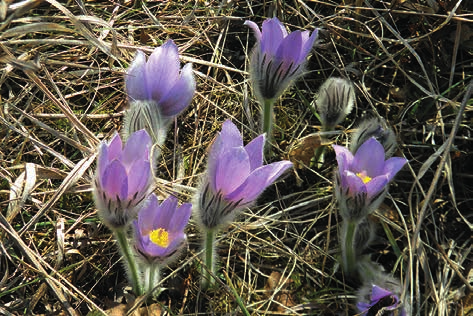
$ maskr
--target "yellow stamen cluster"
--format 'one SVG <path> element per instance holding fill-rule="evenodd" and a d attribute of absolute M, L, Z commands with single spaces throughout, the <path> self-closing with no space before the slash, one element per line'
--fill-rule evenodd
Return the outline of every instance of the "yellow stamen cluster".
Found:
<path fill-rule="evenodd" d="M 368 176 L 367 176 L 365 172 L 361 172 L 356 174 L 365 184 L 372 180 L 372 178 Z"/>
<path fill-rule="evenodd" d="M 149 236 L 151 241 L 155 244 L 161 247 L 165 248 L 169 246 L 169 238 L 168 233 L 165 229 L 161 228 L 159 228 L 157 229 L 152 231 Z"/>

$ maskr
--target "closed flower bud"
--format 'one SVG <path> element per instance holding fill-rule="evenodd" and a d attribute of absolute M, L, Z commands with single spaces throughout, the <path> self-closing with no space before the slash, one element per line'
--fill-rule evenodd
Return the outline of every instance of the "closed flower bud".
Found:
<path fill-rule="evenodd" d="M 366 119 L 360 123 L 356 131 L 352 135 L 350 145 L 350 152 L 355 153 L 362 144 L 370 138 L 373 137 L 382 145 L 385 151 L 385 157 L 386 159 L 390 158 L 393 154 L 396 148 L 397 143 L 396 141 L 396 137 L 392 129 L 388 127 L 384 119 L 380 118 L 369 118 L 371 119 Z"/>
<path fill-rule="evenodd" d="M 328 131 L 333 130 L 338 124 L 344 120 L 347 115 L 351 112 L 355 101 L 355 93 L 353 85 L 350 80 L 339 78 L 329 78 L 321 85 L 316 102 L 317 108 L 322 124 L 323 130 Z"/>

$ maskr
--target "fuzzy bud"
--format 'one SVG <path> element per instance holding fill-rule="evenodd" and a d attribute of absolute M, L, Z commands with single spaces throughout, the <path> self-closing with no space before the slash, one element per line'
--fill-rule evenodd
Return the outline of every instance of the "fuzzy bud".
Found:
<path fill-rule="evenodd" d="M 390 158 L 393 154 L 396 148 L 397 143 L 395 134 L 391 128 L 389 128 L 385 120 L 381 118 L 369 118 L 371 119 L 366 119 L 360 123 L 356 131 L 352 135 L 350 145 L 350 152 L 355 153 L 362 144 L 367 140 L 373 136 L 383 147 L 385 151 L 385 157 L 386 159 Z"/>
<path fill-rule="evenodd" d="M 329 78 L 321 85 L 316 102 L 317 108 L 323 128 L 323 130 L 328 131 L 333 130 L 338 124 L 344 120 L 347 115 L 351 112 L 355 101 L 355 91 L 353 85 L 350 80 L 339 78 Z"/>

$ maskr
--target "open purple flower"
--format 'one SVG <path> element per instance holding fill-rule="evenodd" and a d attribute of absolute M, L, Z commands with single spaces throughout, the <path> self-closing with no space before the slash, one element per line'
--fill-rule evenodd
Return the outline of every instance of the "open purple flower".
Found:
<path fill-rule="evenodd" d="M 178 254 L 186 240 L 186 236 L 184 230 L 190 219 L 192 205 L 189 203 L 182 204 L 179 208 L 177 198 L 171 196 L 159 204 L 156 195 L 151 194 L 146 203 L 138 213 L 138 219 L 133 222 L 135 234 L 135 248 L 138 254 L 148 263 L 154 263 L 167 264 Z"/>
<path fill-rule="evenodd" d="M 293 165 L 288 161 L 275 162 L 268 165 L 263 165 L 263 149 L 265 141 L 265 134 L 260 135 L 245 146 L 241 135 L 238 129 L 231 121 L 227 120 L 223 124 L 222 130 L 217 137 L 210 150 L 207 172 L 205 176 L 204 183 L 198 198 L 198 203 L 201 213 L 200 219 L 205 227 L 211 229 L 231 221 L 236 211 L 252 204 L 263 191 L 271 184 L 285 171 Z"/>
<path fill-rule="evenodd" d="M 244 24 L 252 28 L 258 42 L 254 49 L 250 59 L 250 71 L 253 88 L 256 96 L 263 104 L 265 100 L 273 100 L 279 97 L 288 87 L 292 81 L 302 74 L 307 56 L 311 50 L 317 37 L 318 31 L 316 30 L 310 35 L 310 31 L 296 31 L 289 34 L 282 23 L 276 18 L 264 20 L 261 31 L 256 23 L 247 20 Z"/>
<path fill-rule="evenodd" d="M 190 103 L 194 95 L 196 87 L 196 83 L 193 74 L 191 64 L 186 64 L 181 71 L 180 66 L 178 48 L 172 40 L 168 40 L 161 47 L 157 47 L 147 60 L 145 54 L 141 51 L 137 51 L 135 58 L 128 69 L 125 79 L 127 93 L 130 100 L 130 108 L 127 113 L 125 123 L 125 132 L 130 133 L 138 129 L 146 128 L 154 140 L 158 139 L 163 140 L 166 129 L 172 119 L 186 108 Z"/>
<path fill-rule="evenodd" d="M 97 166 L 93 190 L 96 204 L 100 216 L 105 224 L 111 229 L 124 227 L 134 219 L 142 202 L 148 195 L 152 189 L 153 177 L 149 159 L 149 154 L 151 147 L 151 138 L 145 130 L 141 130 L 132 134 L 124 146 L 120 137 L 116 132 L 110 142 L 102 142 L 99 146 L 98 151 Z"/>
<path fill-rule="evenodd" d="M 399 309 L 399 297 L 393 293 L 388 290 L 373 284 L 372 286 L 370 302 L 358 302 L 357 305 L 358 310 L 361 312 L 361 315 L 378 315 L 378 312 L 389 312 L 387 313 L 382 313 L 382 315 L 395 315 L 391 312 L 388 311 L 393 311 Z M 395 314 L 397 315 L 404 316 L 408 315 L 404 309 L 401 309 L 399 314 Z"/>
<path fill-rule="evenodd" d="M 379 207 L 387 191 L 387 185 L 404 165 L 407 161 L 405 158 L 395 157 L 385 160 L 385 154 L 383 146 L 373 137 L 363 143 L 358 149 L 354 156 L 347 148 L 333 144 L 339 169 L 336 175 L 336 187 L 335 192 L 342 216 L 347 219 L 360 219 L 365 217 Z"/>

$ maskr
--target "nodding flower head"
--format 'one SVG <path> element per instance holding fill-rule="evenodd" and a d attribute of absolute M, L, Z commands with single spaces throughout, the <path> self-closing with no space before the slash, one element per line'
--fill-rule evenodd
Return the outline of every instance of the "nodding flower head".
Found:
<path fill-rule="evenodd" d="M 288 161 L 275 162 L 267 165 L 263 165 L 263 149 L 265 141 L 265 134 L 259 135 L 244 147 L 242 136 L 237 128 L 231 121 L 227 120 L 223 125 L 222 130 L 215 140 L 210 150 L 208 165 L 201 189 L 196 196 L 198 208 L 200 212 L 198 219 L 204 228 L 212 229 L 227 224 L 232 220 L 236 212 L 252 204 L 263 191 L 270 185 L 285 171 L 293 165 Z"/>
<path fill-rule="evenodd" d="M 341 214 L 345 219 L 360 220 L 377 209 L 382 202 L 387 191 L 387 185 L 404 165 L 407 161 L 405 158 L 395 157 L 385 160 L 385 154 L 383 146 L 374 138 L 370 138 L 360 146 L 354 155 L 346 148 L 338 145 L 333 145 L 339 167 L 335 177 L 335 193 L 339 206 Z"/>
<path fill-rule="evenodd" d="M 305 64 L 307 57 L 311 50 L 317 37 L 318 31 L 316 30 L 310 35 L 310 31 L 296 31 L 289 34 L 282 23 L 276 18 L 264 20 L 261 31 L 257 24 L 251 21 L 246 21 L 245 24 L 253 29 L 257 42 L 250 57 L 250 72 L 253 89 L 258 100 L 263 103 L 266 100 L 273 100 L 277 98 L 289 87 L 290 83 L 303 73 Z"/>
<path fill-rule="evenodd" d="M 177 198 L 171 196 L 159 204 L 156 195 L 151 194 L 138 214 L 138 219 L 133 222 L 135 235 L 135 250 L 145 262 L 150 263 L 169 264 L 180 252 L 185 244 L 186 238 L 184 230 L 190 219 L 192 205 L 189 203 L 182 204 L 179 208 Z"/>
<path fill-rule="evenodd" d="M 161 47 L 157 47 L 146 61 L 146 55 L 141 51 L 137 51 L 135 58 L 128 69 L 125 79 L 126 89 L 130 102 L 130 107 L 125 116 L 125 133 L 130 134 L 138 129 L 146 128 L 155 141 L 163 139 L 163 135 L 172 119 L 185 109 L 190 103 L 195 93 L 196 85 L 191 64 L 186 64 L 181 70 L 179 59 L 178 48 L 172 40 L 168 40 Z"/>
<path fill-rule="evenodd" d="M 103 221 L 109 228 L 113 229 L 125 227 L 135 218 L 139 208 L 144 200 L 152 190 L 153 176 L 150 164 L 149 155 L 151 147 L 151 138 L 145 130 L 141 130 L 132 134 L 124 146 L 120 137 L 116 132 L 109 143 L 103 142 L 99 145 L 96 171 L 94 183 L 94 196 L 99 215 Z"/>

